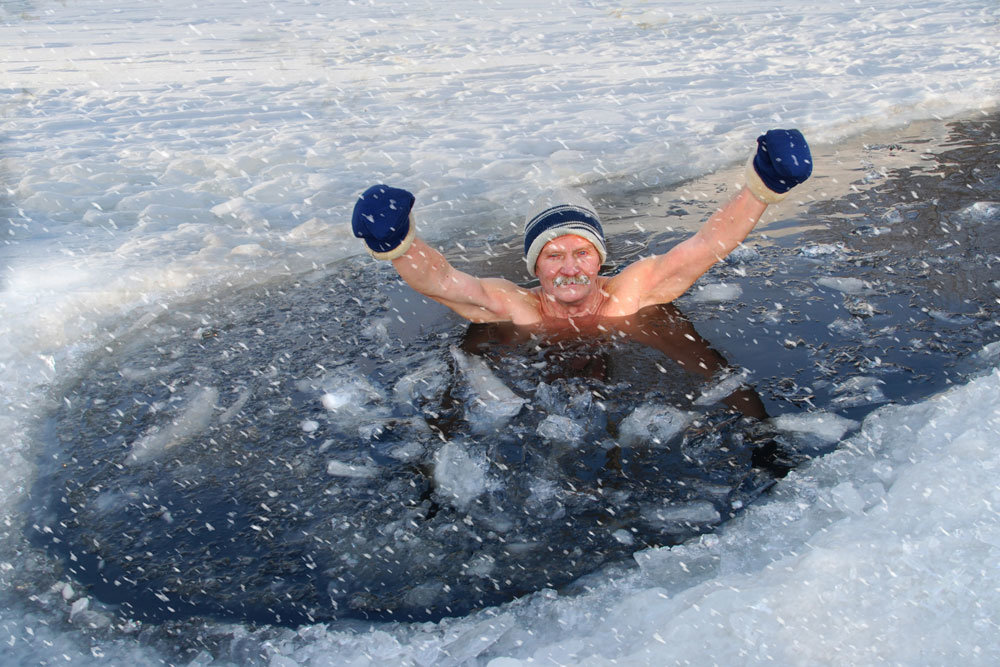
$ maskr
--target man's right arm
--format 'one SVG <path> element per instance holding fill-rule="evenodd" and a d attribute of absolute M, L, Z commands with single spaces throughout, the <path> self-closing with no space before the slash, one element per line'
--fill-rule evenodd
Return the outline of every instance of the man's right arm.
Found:
<path fill-rule="evenodd" d="M 419 238 L 414 238 L 412 244 L 404 254 L 392 260 L 394 267 L 405 282 L 418 292 L 448 307 L 463 317 L 474 322 L 491 322 L 521 320 L 520 315 L 530 313 L 530 300 L 534 298 L 530 292 L 507 280 L 496 278 L 478 278 L 454 268 L 442 254 Z"/>
<path fill-rule="evenodd" d="M 381 184 L 370 187 L 361 195 L 353 210 L 352 227 L 355 236 L 364 240 L 374 258 L 392 261 L 399 275 L 416 291 L 450 308 L 460 315 L 475 322 L 513 321 L 517 323 L 529 323 L 534 321 L 537 307 L 532 307 L 534 295 L 509 281 L 496 278 L 480 279 L 455 269 L 442 254 L 417 237 L 411 214 L 415 199 L 409 191 Z"/>

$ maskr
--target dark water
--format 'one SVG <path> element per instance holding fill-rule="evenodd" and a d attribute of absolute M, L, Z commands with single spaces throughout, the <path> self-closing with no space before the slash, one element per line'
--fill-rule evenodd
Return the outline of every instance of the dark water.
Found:
<path fill-rule="evenodd" d="M 996 114 L 949 124 L 947 140 L 934 144 L 920 135 L 887 143 L 865 145 L 850 177 L 855 192 L 843 197 L 821 200 L 765 229 L 749 253 L 739 252 L 712 271 L 704 282 L 725 282 L 742 288 L 740 299 L 722 304 L 698 303 L 693 291 L 677 302 L 699 330 L 734 365 L 752 370 L 751 380 L 772 415 L 801 410 L 825 409 L 858 420 L 879 403 L 917 401 L 961 380 L 980 366 L 969 356 L 998 337 L 1000 209 L 1000 119 Z M 860 279 L 861 291 L 852 294 L 829 286 L 824 279 Z M 878 392 L 865 391 L 866 382 L 854 378 L 876 380 Z M 669 223 L 672 203 L 663 202 L 664 220 Z M 667 247 L 675 240 L 666 234 L 659 243 Z M 908 166 L 884 168 L 900 161 Z"/>
<path fill-rule="evenodd" d="M 67 560 L 67 569 L 104 601 L 122 605 L 123 613 L 151 622 L 201 613 L 289 625 L 341 617 L 427 619 L 463 613 L 545 587 L 558 587 L 649 544 L 671 544 L 716 525 L 768 485 L 772 477 L 752 461 L 751 422 L 724 404 L 704 407 L 685 429 L 655 446 L 617 433 L 620 422 L 644 402 L 686 410 L 713 373 L 691 374 L 661 352 L 610 333 L 603 339 L 491 343 L 499 333 L 423 311 L 385 267 L 351 260 L 305 283 L 231 295 L 160 316 L 93 365 L 66 398 L 49 426 L 53 466 L 35 487 L 32 529 L 36 539 Z M 669 307 L 646 314 L 644 329 L 692 365 L 704 358 L 719 375 L 725 363 L 700 339 L 679 312 Z M 528 402 L 514 418 L 496 420 L 467 381 L 458 359 L 484 353 L 500 379 Z M 448 453 L 455 485 L 479 477 L 479 485 L 456 502 L 434 477 Z M 389 288 L 363 302 L 343 288 L 374 279 Z M 687 519 L 657 517 L 671 502 L 689 508 Z M 760 410 L 752 392 L 742 391 L 729 401 Z M 208 423 L 185 436 L 186 423 Z M 334 411 L 322 397 L 340 397 Z"/>
<path fill-rule="evenodd" d="M 30 505 L 29 535 L 63 561 L 67 574 L 125 617 L 153 622 L 203 615 L 286 625 L 346 618 L 428 620 L 464 613 L 546 587 L 560 588 L 647 545 L 674 544 L 717 525 L 752 500 L 789 466 L 819 452 L 770 427 L 767 416 L 824 409 L 857 420 L 882 403 L 919 400 L 974 371 L 969 355 L 997 337 L 997 208 L 999 147 L 997 118 L 955 124 L 945 147 L 888 176 L 859 173 L 856 194 L 813 204 L 801 218 L 780 223 L 810 230 L 778 236 L 734 256 L 701 281 L 738 284 L 743 292 L 736 302 L 705 303 L 691 293 L 673 307 L 652 309 L 633 322 L 575 338 L 539 339 L 501 327 L 470 327 L 402 287 L 387 266 L 360 259 L 344 261 L 293 282 L 216 295 L 139 323 L 70 387 L 43 429 L 47 445 Z M 480 359 L 525 404 L 510 418 L 496 416 L 493 401 L 470 385 L 468 359 Z M 515 247 L 471 248 L 468 271 L 501 274 L 520 261 Z M 918 141 L 866 148 L 874 166 L 885 153 L 924 150 Z M 690 203 L 676 199 L 663 201 L 663 216 Z M 614 221 L 617 204 L 607 201 L 602 213 Z M 664 233 L 656 241 L 665 247 L 679 239 Z M 742 368 L 744 385 L 731 379 Z"/>

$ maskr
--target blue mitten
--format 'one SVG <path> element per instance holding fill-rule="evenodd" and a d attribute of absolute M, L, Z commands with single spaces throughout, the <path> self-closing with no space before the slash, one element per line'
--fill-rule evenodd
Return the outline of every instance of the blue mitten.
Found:
<path fill-rule="evenodd" d="M 380 184 L 369 187 L 361 196 L 355 206 L 352 218 L 352 228 L 355 236 L 364 239 L 372 256 L 378 259 L 394 259 L 402 255 L 409 249 L 415 235 L 415 226 L 411 222 L 410 215 L 415 199 L 411 193 L 405 190 Z"/>
<path fill-rule="evenodd" d="M 747 185 L 755 197 L 764 203 L 771 204 L 779 202 L 786 197 L 790 189 L 808 179 L 812 171 L 812 159 L 809 147 L 801 132 L 794 129 L 790 130 L 774 129 L 757 138 L 757 150 L 748 163 L 746 170 Z"/>

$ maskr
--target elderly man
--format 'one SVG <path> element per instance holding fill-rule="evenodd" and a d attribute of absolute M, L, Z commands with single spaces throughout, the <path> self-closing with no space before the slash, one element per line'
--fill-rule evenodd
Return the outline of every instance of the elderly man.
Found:
<path fill-rule="evenodd" d="M 502 278 L 477 278 L 454 268 L 440 253 L 415 236 L 415 226 L 410 215 L 415 198 L 408 191 L 379 184 L 367 189 L 355 206 L 352 223 L 354 235 L 365 240 L 373 257 L 390 260 L 402 278 L 415 290 L 474 322 L 511 322 L 516 325 L 539 325 L 556 328 L 633 314 L 650 305 L 668 303 L 680 296 L 716 262 L 724 258 L 749 234 L 768 205 L 781 201 L 791 188 L 809 178 L 813 166 L 808 145 L 798 130 L 771 130 L 757 139 L 757 149 L 746 166 L 746 185 L 692 237 L 674 246 L 667 253 L 637 260 L 610 278 L 598 274 L 607 254 L 602 227 L 592 206 L 583 199 L 542 203 L 526 217 L 524 251 L 529 271 L 538 278 L 540 285 L 529 290 Z"/>

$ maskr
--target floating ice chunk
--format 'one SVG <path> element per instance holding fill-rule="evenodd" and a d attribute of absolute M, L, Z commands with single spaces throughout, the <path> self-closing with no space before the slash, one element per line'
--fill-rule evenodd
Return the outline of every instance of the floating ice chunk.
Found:
<path fill-rule="evenodd" d="M 864 325 L 860 319 L 856 317 L 850 318 L 838 318 L 826 326 L 833 332 L 845 336 L 851 336 L 865 332 Z"/>
<path fill-rule="evenodd" d="M 837 395 L 830 402 L 837 407 L 853 407 L 883 402 L 887 400 L 881 388 L 883 381 L 873 377 L 865 376 L 856 376 L 834 386 L 834 391 Z"/>
<path fill-rule="evenodd" d="M 201 387 L 190 390 L 176 417 L 166 426 L 153 426 L 138 440 L 132 444 L 131 450 L 127 459 L 127 463 L 140 463 L 155 458 L 166 450 L 181 444 L 206 428 L 212 419 L 218 398 L 218 391 L 213 387 Z"/>
<path fill-rule="evenodd" d="M 958 214 L 961 218 L 971 221 L 982 222 L 987 222 L 1000 220 L 1000 202 L 982 201 L 973 204 L 961 210 Z"/>
<path fill-rule="evenodd" d="M 746 380 L 747 374 L 745 370 L 741 370 L 740 372 L 727 374 L 714 385 L 704 390 L 700 396 L 694 401 L 694 405 L 702 406 L 717 403 L 729 396 L 740 388 Z"/>
<path fill-rule="evenodd" d="M 739 298 L 742 294 L 742 290 L 737 284 L 719 283 L 715 283 L 697 287 L 695 291 L 691 293 L 691 299 L 696 302 L 703 303 L 712 303 L 733 301 Z"/>
<path fill-rule="evenodd" d="M 388 452 L 388 456 L 396 460 L 403 462 L 408 462 L 416 459 L 424 453 L 424 446 L 416 442 L 409 442 L 394 447 Z"/>
<path fill-rule="evenodd" d="M 92 629 L 97 629 L 107 627 L 111 624 L 111 618 L 105 613 L 96 610 L 90 609 L 90 599 L 86 597 L 81 597 L 70 604 L 69 616 L 70 622 L 77 626 Z"/>
<path fill-rule="evenodd" d="M 963 325 L 971 324 L 975 321 L 971 318 L 961 314 L 955 315 L 938 310 L 929 310 L 928 315 L 934 319 L 948 324 Z"/>
<path fill-rule="evenodd" d="M 540 424 L 537 429 L 537 434 L 548 440 L 560 442 L 576 442 L 582 439 L 586 432 L 585 428 L 572 419 L 563 416 L 553 415 L 548 415 Z"/>
<path fill-rule="evenodd" d="M 595 400 L 593 393 L 588 388 L 566 384 L 550 385 L 542 381 L 537 386 L 535 394 L 535 402 L 537 406 L 550 413 L 563 415 L 587 424 L 592 428 L 606 420 L 603 406 Z"/>
<path fill-rule="evenodd" d="M 448 380 L 447 366 L 441 359 L 433 359 L 398 380 L 393 389 L 395 399 L 400 403 L 411 404 L 417 399 L 432 400 L 441 395 L 446 387 Z"/>
<path fill-rule="evenodd" d="M 805 257 L 813 259 L 843 254 L 843 246 L 832 244 L 810 244 L 799 249 L 799 254 Z"/>
<path fill-rule="evenodd" d="M 472 458 L 463 445 L 450 442 L 445 444 L 435 453 L 434 468 L 434 479 L 436 492 L 458 509 L 464 509 L 481 494 L 486 490 L 486 462 Z"/>
<path fill-rule="evenodd" d="M 495 376 L 487 364 L 481 358 L 469 355 L 452 345 L 451 351 L 458 367 L 470 389 L 471 399 L 468 405 L 468 417 L 475 430 L 489 430 L 497 428 L 519 412 L 526 401 L 515 394 Z"/>
<path fill-rule="evenodd" d="M 994 363 L 1000 358 L 1000 341 L 995 341 L 997 342 L 990 343 L 981 348 L 978 352 L 975 353 L 976 358 L 983 361 Z"/>
<path fill-rule="evenodd" d="M 624 529 L 619 529 L 612 532 L 612 537 L 619 543 L 627 546 L 634 544 L 634 539 L 631 533 Z"/>
<path fill-rule="evenodd" d="M 300 424 L 301 430 L 306 433 L 312 433 L 319 429 L 319 423 L 314 420 L 303 420 Z"/>
<path fill-rule="evenodd" d="M 85 611 L 89 606 L 89 598 L 81 597 L 72 603 L 70 610 L 70 618 L 72 618 L 81 612 Z"/>
<path fill-rule="evenodd" d="M 664 445 L 684 429 L 694 420 L 696 413 L 685 411 L 666 405 L 658 405 L 647 403 L 638 407 L 620 423 L 618 440 L 622 444 L 628 446 L 647 444 Z"/>
<path fill-rule="evenodd" d="M 826 411 L 795 414 L 785 414 L 774 417 L 771 421 L 775 428 L 783 432 L 799 435 L 805 435 L 817 439 L 825 444 L 832 444 L 840 441 L 848 431 L 852 431 L 858 427 L 858 422 Z"/>
<path fill-rule="evenodd" d="M 303 391 L 313 390 L 318 387 L 324 392 L 320 399 L 323 407 L 332 412 L 339 412 L 356 413 L 365 411 L 366 406 L 380 401 L 383 397 L 380 391 L 361 375 L 344 373 L 333 373 L 316 382 L 302 381 L 297 384 L 298 388 Z"/>
<path fill-rule="evenodd" d="M 897 224 L 903 222 L 903 216 L 899 209 L 895 207 L 891 207 L 882 213 L 880 217 L 881 220 L 888 224 Z"/>
<path fill-rule="evenodd" d="M 738 264 L 747 263 L 759 259 L 760 253 L 756 248 L 748 245 L 740 244 L 724 259 L 727 264 Z"/>
<path fill-rule="evenodd" d="M 361 335 L 373 342 L 381 344 L 389 343 L 388 318 L 374 319 L 361 329 Z"/>
<path fill-rule="evenodd" d="M 488 578 L 493 572 L 496 566 L 496 558 L 488 554 L 481 554 L 472 558 L 464 567 L 464 573 L 468 576 L 472 576 L 484 578 Z"/>
<path fill-rule="evenodd" d="M 139 382 L 147 381 L 157 376 L 170 375 L 176 372 L 182 366 L 178 361 L 160 366 L 150 366 L 139 368 L 121 367 L 118 371 L 122 378 L 130 381 Z"/>
<path fill-rule="evenodd" d="M 640 509 L 640 513 L 647 522 L 667 532 L 679 532 L 716 524 L 722 520 L 718 511 L 712 503 L 702 500 L 679 504 L 661 505 L 646 504 Z"/>
<path fill-rule="evenodd" d="M 866 291 L 866 284 L 861 279 L 850 277 L 821 277 L 816 280 L 817 284 L 822 287 L 843 292 L 849 294 L 858 294 Z"/>
<path fill-rule="evenodd" d="M 248 388 L 241 392 L 236 401 L 220 415 L 219 420 L 220 423 L 227 423 L 237 416 L 246 404 L 251 396 L 251 390 Z"/>
<path fill-rule="evenodd" d="M 410 589 L 404 596 L 404 603 L 410 606 L 424 608 L 433 606 L 444 591 L 446 585 L 440 580 L 435 579 L 422 582 Z"/>
<path fill-rule="evenodd" d="M 364 465 L 352 464 L 334 460 L 330 460 L 327 464 L 327 474 L 336 477 L 359 478 L 371 478 L 375 476 L 378 471 L 377 467 L 370 465 Z"/>
<path fill-rule="evenodd" d="M 556 482 L 548 479 L 534 479 L 529 483 L 530 493 L 528 500 L 528 504 L 533 506 L 540 507 L 551 505 L 558 499 L 560 489 Z"/>
<path fill-rule="evenodd" d="M 859 317 L 871 317 L 880 312 L 872 303 L 862 298 L 855 296 L 844 296 L 844 307 L 852 316 Z"/>

